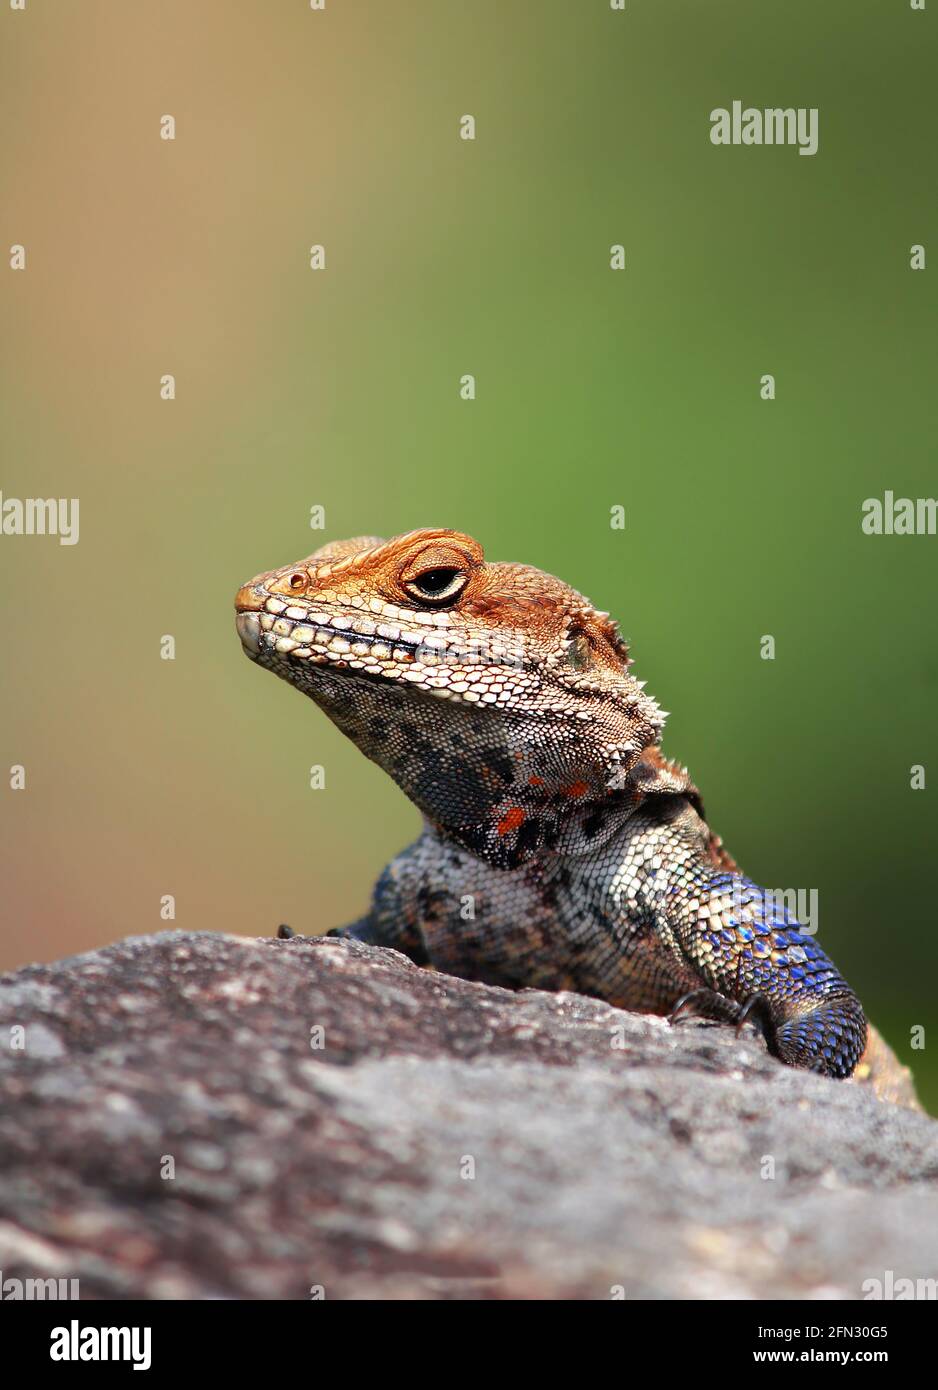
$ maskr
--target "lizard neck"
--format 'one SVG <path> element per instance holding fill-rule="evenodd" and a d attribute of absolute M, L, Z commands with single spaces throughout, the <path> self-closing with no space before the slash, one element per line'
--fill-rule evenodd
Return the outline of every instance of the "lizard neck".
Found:
<path fill-rule="evenodd" d="M 687 796 L 702 812 L 697 791 L 684 767 L 666 760 L 657 745 L 651 745 L 598 771 L 581 763 L 572 774 L 565 767 L 560 777 L 552 776 L 542 761 L 525 755 L 517 761 L 517 775 L 490 803 L 479 821 L 469 826 L 449 826 L 434 822 L 438 831 L 496 868 L 515 868 L 533 859 L 541 860 L 553 856 L 578 858 L 595 854 L 623 830 L 624 825 L 650 797 Z"/>
<path fill-rule="evenodd" d="M 467 827 L 438 827 L 442 834 L 493 867 L 513 869 L 532 861 L 546 861 L 553 857 L 578 857 L 595 853 L 620 831 L 635 809 L 630 797 L 620 792 L 593 799 L 575 790 L 562 789 L 539 798 L 509 793 L 476 825 Z"/>
<path fill-rule="evenodd" d="M 323 670 L 317 673 L 314 698 L 331 720 L 395 781 L 439 833 L 494 867 L 511 868 L 547 854 L 584 854 L 599 847 L 615 834 L 644 797 L 642 766 L 648 750 L 611 738 L 600 755 L 582 740 L 582 723 L 552 724 L 549 738 L 537 713 L 528 716 L 442 703 L 401 686 Z"/>

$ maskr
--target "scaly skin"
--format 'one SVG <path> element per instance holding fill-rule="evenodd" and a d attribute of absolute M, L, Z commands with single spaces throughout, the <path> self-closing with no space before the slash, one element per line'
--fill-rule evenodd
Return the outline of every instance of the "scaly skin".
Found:
<path fill-rule="evenodd" d="M 236 597 L 238 631 L 246 654 L 310 696 L 365 755 L 383 767 L 425 815 L 424 832 L 380 876 L 369 915 L 341 933 L 402 950 L 419 963 L 467 978 L 514 987 L 579 990 L 628 1009 L 676 1015 L 688 1009 L 739 1024 L 748 1017 L 761 1025 L 770 1050 L 785 1062 L 839 1078 L 860 1070 L 881 1094 L 911 1102 L 905 1073 L 877 1035 L 866 1059 L 867 1024 L 857 997 L 818 945 L 769 895 L 741 875 L 704 819 L 700 798 L 685 769 L 666 761 L 659 749 L 664 714 L 630 673 L 629 653 L 614 623 L 561 581 L 528 566 L 485 563 L 480 544 L 459 532 L 425 529 L 392 539 L 361 538 L 325 546 L 306 560 L 256 576 Z"/>

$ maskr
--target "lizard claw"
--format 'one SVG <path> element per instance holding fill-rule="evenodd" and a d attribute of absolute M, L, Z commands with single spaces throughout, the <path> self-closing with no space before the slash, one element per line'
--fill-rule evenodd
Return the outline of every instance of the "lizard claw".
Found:
<path fill-rule="evenodd" d="M 674 1025 L 683 1017 L 692 1015 L 724 1021 L 728 1020 L 730 1007 L 724 996 L 709 988 L 702 987 L 689 991 L 680 997 L 667 1017 L 669 1024 Z"/>
<path fill-rule="evenodd" d="M 765 1039 L 769 1051 L 774 1055 L 779 1055 L 774 1022 L 769 1001 L 765 995 L 757 993 L 751 995 L 740 1004 L 717 991 L 703 987 L 688 992 L 681 996 L 668 1016 L 668 1022 L 673 1025 L 683 1017 L 693 1014 L 699 1017 L 735 1024 L 735 1032 L 738 1038 L 748 1020 L 756 1023 Z"/>
<path fill-rule="evenodd" d="M 756 1023 L 765 1041 L 770 1053 L 775 1056 L 779 1055 L 775 1023 L 772 1015 L 770 1003 L 765 994 L 755 993 L 747 998 L 741 1005 L 736 1022 L 736 1036 L 739 1037 L 747 1021 L 751 1020 Z"/>
<path fill-rule="evenodd" d="M 752 1017 L 763 1027 L 771 1026 L 771 1010 L 765 994 L 751 994 L 742 1004 L 737 1021 L 737 1037 L 741 1034 L 746 1022 Z"/>

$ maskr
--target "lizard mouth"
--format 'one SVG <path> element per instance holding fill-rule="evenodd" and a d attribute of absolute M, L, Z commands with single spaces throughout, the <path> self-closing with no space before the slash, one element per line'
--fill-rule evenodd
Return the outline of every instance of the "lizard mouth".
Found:
<path fill-rule="evenodd" d="M 422 639 L 399 636 L 394 638 L 371 636 L 354 631 L 351 627 L 336 627 L 332 621 L 318 622 L 310 618 L 304 621 L 252 611 L 237 613 L 236 624 L 243 647 L 248 655 L 255 659 L 266 652 L 302 660 L 338 661 L 347 664 L 349 655 L 362 660 L 369 656 L 375 661 L 385 660 L 394 655 L 401 659 L 413 660 L 422 646 Z"/>
<path fill-rule="evenodd" d="M 511 678 L 524 680 L 524 663 L 506 647 L 488 648 L 481 644 L 468 645 L 439 627 L 420 632 L 356 612 L 335 614 L 267 597 L 262 607 L 238 605 L 236 624 L 245 655 L 257 663 L 272 668 L 296 684 L 314 683 L 312 668 L 325 667 L 365 677 L 380 678 L 396 684 L 407 683 L 443 698 L 464 699 L 471 703 L 496 704 L 505 702 Z"/>

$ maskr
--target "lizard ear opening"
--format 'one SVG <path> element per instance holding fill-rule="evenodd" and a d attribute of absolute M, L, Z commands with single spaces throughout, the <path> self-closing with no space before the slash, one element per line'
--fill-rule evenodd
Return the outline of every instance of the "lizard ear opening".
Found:
<path fill-rule="evenodd" d="M 594 654 L 591 640 L 588 634 L 583 628 L 573 627 L 569 631 L 565 657 L 567 664 L 577 671 L 589 670 L 594 664 Z"/>

